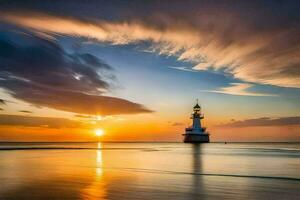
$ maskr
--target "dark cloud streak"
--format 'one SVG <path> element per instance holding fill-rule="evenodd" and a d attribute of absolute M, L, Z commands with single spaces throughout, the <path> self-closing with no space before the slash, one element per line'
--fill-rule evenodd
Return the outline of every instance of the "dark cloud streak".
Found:
<path fill-rule="evenodd" d="M 0 99 L 0 104 L 5 105 L 6 103 L 7 102 L 3 99 Z"/>
<path fill-rule="evenodd" d="M 28 116 L 15 115 L 11 115 L 1 114 L 0 117 L 0 125 L 7 126 L 16 126 L 31 127 L 35 127 L 56 128 L 80 128 L 85 127 L 83 126 L 85 125 L 80 122 L 63 118 L 42 117 Z"/>
<path fill-rule="evenodd" d="M 220 127 L 243 127 L 262 126 L 281 126 L 296 125 L 300 125 L 300 117 L 298 116 L 294 116 L 296 117 L 288 117 L 274 118 L 270 118 L 266 117 L 254 119 L 248 119 L 241 121 L 237 121 L 231 120 L 232 122 L 225 124 L 220 125 Z"/>
<path fill-rule="evenodd" d="M 176 122 L 172 123 L 172 126 L 184 126 L 184 123 L 179 122 Z"/>
<path fill-rule="evenodd" d="M 26 110 L 21 110 L 19 112 L 23 113 L 27 113 L 30 114 L 34 112 Z"/>

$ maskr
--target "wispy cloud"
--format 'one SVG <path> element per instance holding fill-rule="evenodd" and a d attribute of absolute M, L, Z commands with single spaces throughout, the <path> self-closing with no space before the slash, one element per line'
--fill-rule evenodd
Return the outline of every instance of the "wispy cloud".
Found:
<path fill-rule="evenodd" d="M 216 93 L 232 95 L 245 96 L 276 96 L 278 95 L 272 94 L 260 93 L 247 91 L 247 89 L 251 88 L 253 85 L 254 84 L 244 83 L 232 83 L 231 86 L 227 87 L 223 87 L 218 90 L 199 90 L 202 92 L 207 92 Z"/>
<path fill-rule="evenodd" d="M 189 61 L 195 64 L 194 70 L 220 69 L 224 68 L 236 78 L 249 82 L 268 84 L 286 87 L 300 87 L 300 77 L 299 73 L 300 55 L 299 26 L 295 26 L 299 20 L 299 15 L 295 14 L 299 9 L 299 4 L 288 2 L 283 6 L 275 2 L 271 2 L 272 6 L 257 2 L 253 3 L 238 2 L 233 6 L 221 2 L 213 4 L 202 2 L 196 2 L 184 3 L 184 9 L 181 2 L 167 3 L 155 2 L 151 5 L 136 5 L 140 10 L 131 11 L 129 7 L 122 7 L 115 5 L 119 13 L 131 13 L 111 21 L 94 13 L 93 5 L 98 3 L 91 1 L 91 8 L 86 5 L 81 9 L 89 9 L 84 19 L 80 13 L 68 10 L 68 14 L 60 13 L 56 15 L 54 10 L 48 15 L 39 13 L 34 9 L 35 13 L 13 12 L 4 12 L 0 15 L 3 21 L 27 28 L 36 32 L 54 36 L 58 34 L 68 36 L 85 38 L 109 43 L 113 45 L 134 44 L 145 41 L 150 43 L 149 49 L 153 52 L 160 54 L 176 56 L 180 60 Z M 156 12 L 149 16 L 149 12 L 141 12 L 155 6 Z M 176 11 L 180 6 L 182 11 L 179 15 Z M 248 11 L 253 11 L 256 15 L 249 15 Z M 279 16 L 277 9 L 271 10 L 276 7 L 281 10 Z"/>
<path fill-rule="evenodd" d="M 196 70 L 186 67 L 177 67 L 169 66 L 169 68 L 183 71 L 192 72 L 198 72 L 198 70 Z"/>

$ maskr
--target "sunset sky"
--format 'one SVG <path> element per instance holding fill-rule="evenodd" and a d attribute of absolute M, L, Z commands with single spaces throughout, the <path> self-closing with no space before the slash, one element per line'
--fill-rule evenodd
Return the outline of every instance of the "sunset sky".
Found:
<path fill-rule="evenodd" d="M 191 123 L 189 118 L 197 98 L 206 118 L 203 122 L 210 132 L 212 141 L 300 141 L 300 3 L 296 1 L 181 1 L 120 1 L 78 0 L 66 1 L 44 0 L 42 1 L 0 1 L 0 141 L 97 141 L 96 130 L 104 130 L 104 134 L 100 139 L 104 141 L 180 141 L 185 128 Z"/>

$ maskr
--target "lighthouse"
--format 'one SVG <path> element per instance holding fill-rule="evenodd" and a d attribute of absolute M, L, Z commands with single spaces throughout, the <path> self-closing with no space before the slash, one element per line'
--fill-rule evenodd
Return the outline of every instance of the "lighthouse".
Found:
<path fill-rule="evenodd" d="M 198 103 L 198 99 L 197 102 L 195 106 L 193 108 L 193 112 L 191 118 L 193 123 L 191 124 L 193 125 L 185 129 L 185 134 L 183 134 L 185 143 L 209 143 L 209 134 L 206 130 L 206 128 L 202 126 L 201 121 L 204 117 L 204 116 L 201 112 L 201 108 Z"/>

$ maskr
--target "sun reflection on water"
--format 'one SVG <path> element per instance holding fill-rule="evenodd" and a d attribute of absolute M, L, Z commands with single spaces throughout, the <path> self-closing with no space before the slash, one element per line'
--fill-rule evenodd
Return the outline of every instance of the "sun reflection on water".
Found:
<path fill-rule="evenodd" d="M 82 199 L 88 200 L 101 199 L 105 199 L 106 194 L 105 181 L 103 175 L 103 168 L 102 170 L 103 165 L 102 148 L 102 144 L 99 142 L 96 147 L 97 147 L 95 154 L 94 160 L 92 160 L 93 163 L 95 167 L 94 175 L 94 179 L 89 186 L 84 188 L 82 191 L 81 196 L 82 194 Z"/>
<path fill-rule="evenodd" d="M 98 143 L 97 148 L 98 148 L 97 152 L 96 161 L 96 172 L 97 176 L 101 176 L 103 174 L 102 165 L 103 160 L 102 157 L 102 144 L 100 143 Z"/>

